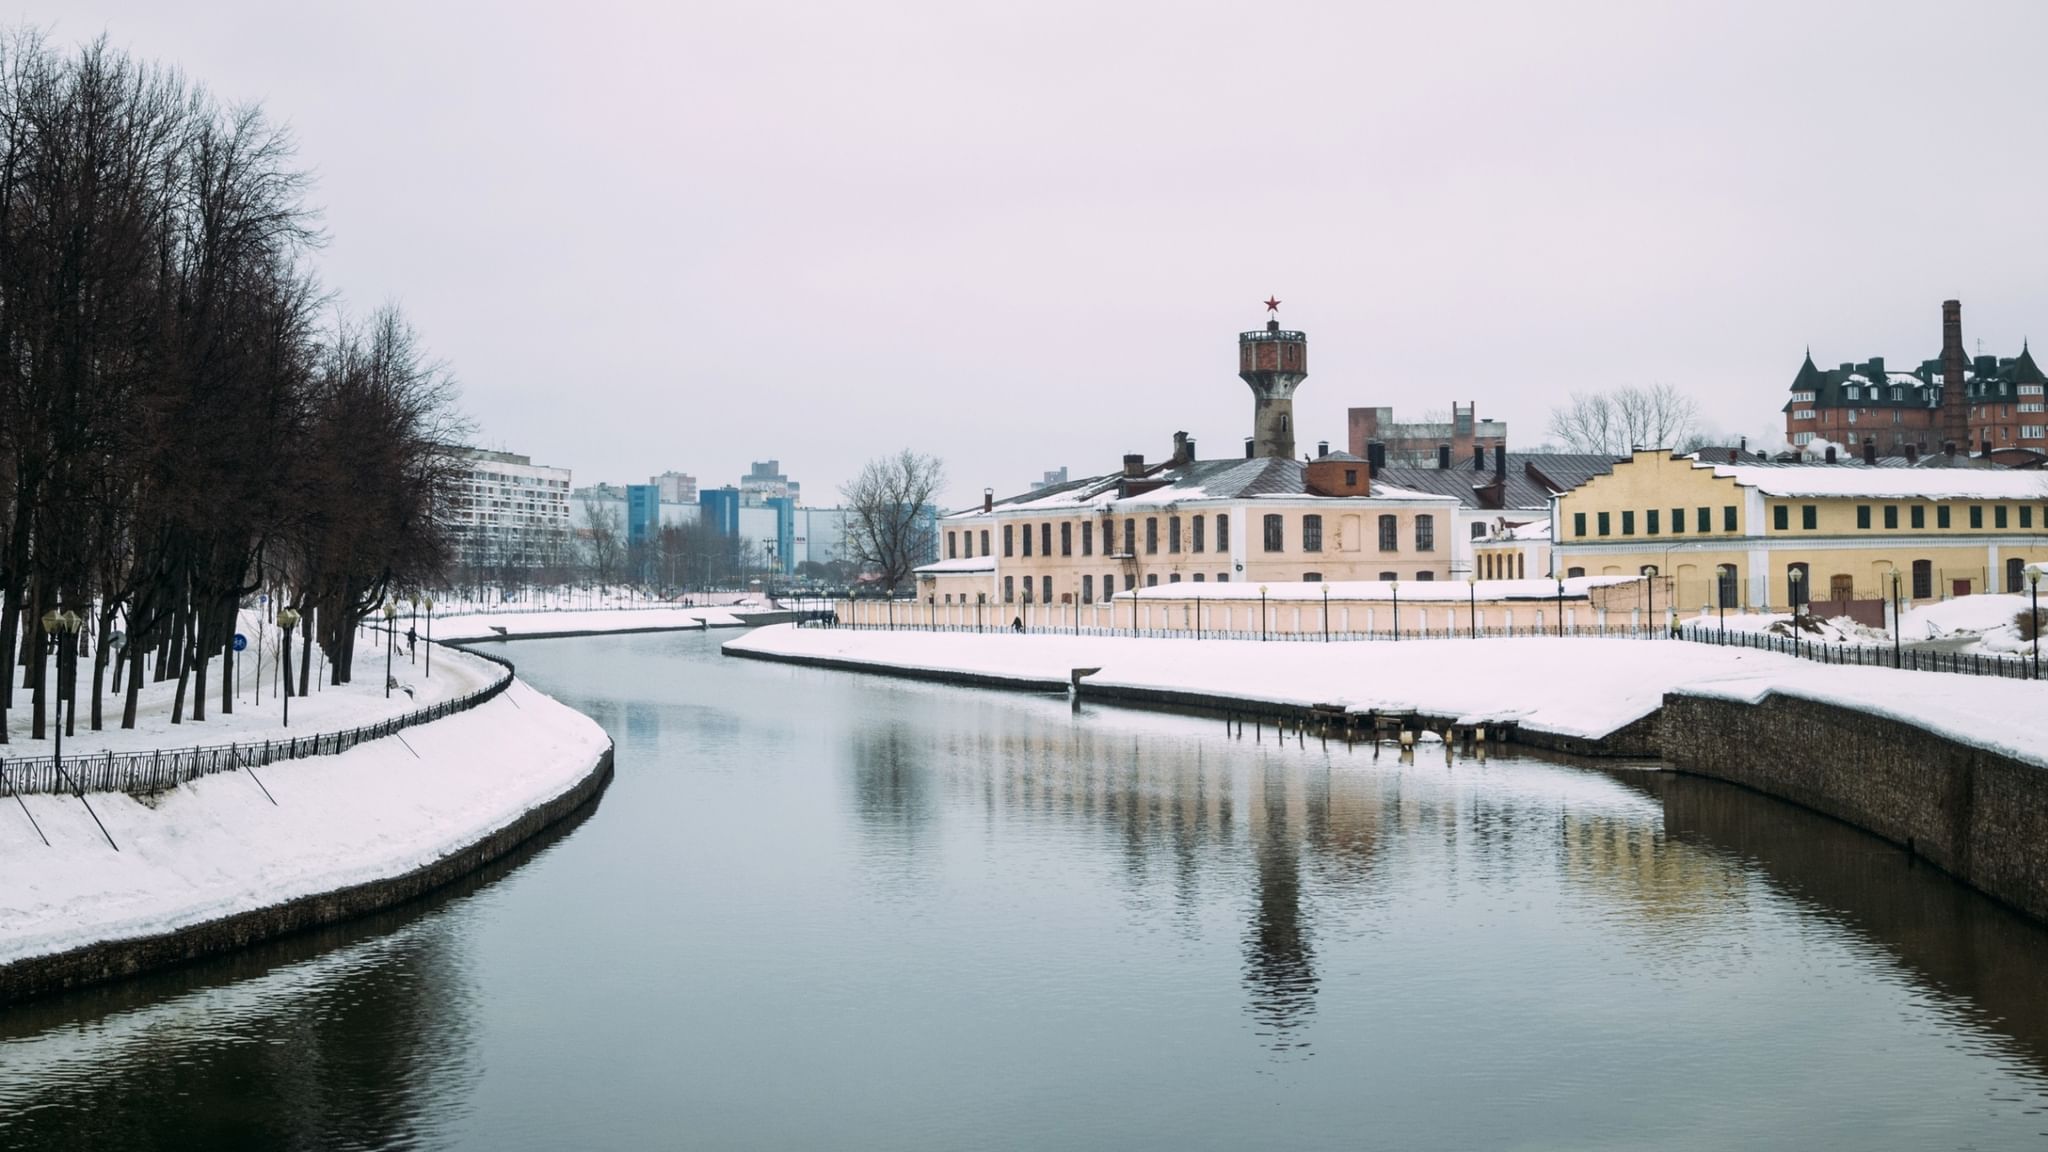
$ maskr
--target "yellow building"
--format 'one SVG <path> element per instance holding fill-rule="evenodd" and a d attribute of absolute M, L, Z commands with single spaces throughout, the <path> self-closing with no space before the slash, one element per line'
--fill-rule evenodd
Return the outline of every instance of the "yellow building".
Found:
<path fill-rule="evenodd" d="M 1922 601 L 1989 591 L 2022 591 L 2024 566 L 2048 559 L 2048 473 L 1991 468 L 1870 466 L 1859 462 L 1824 464 L 1721 463 L 1641 449 L 1611 472 L 1555 499 L 1551 530 L 1557 572 L 1566 577 L 1650 573 L 1667 579 L 1681 611 L 1700 606 L 1768 610 L 1800 603 L 1890 599 Z"/>

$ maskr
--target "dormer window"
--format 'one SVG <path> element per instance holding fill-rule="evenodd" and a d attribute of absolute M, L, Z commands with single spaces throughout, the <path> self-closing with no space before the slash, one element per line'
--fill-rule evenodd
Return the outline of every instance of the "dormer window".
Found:
<path fill-rule="evenodd" d="M 1845 387 L 1845 398 L 1849 400 L 1855 400 L 1860 399 L 1861 389 L 1855 385 L 1849 385 Z"/>

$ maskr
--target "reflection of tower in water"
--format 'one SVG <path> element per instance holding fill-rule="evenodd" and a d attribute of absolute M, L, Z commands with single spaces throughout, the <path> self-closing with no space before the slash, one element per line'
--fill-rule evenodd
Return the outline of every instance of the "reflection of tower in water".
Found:
<path fill-rule="evenodd" d="M 1248 1010 L 1270 1045 L 1278 1050 L 1306 1045 L 1291 1036 L 1313 1012 L 1318 983 L 1302 900 L 1299 837 L 1301 798 L 1290 794 L 1289 782 L 1299 783 L 1290 773 L 1270 776 L 1259 770 L 1251 781 L 1251 834 L 1257 885 L 1255 914 L 1245 942 Z"/>

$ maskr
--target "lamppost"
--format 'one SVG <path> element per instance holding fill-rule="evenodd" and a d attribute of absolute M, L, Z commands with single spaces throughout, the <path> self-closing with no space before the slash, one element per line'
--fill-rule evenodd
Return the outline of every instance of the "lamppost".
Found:
<path fill-rule="evenodd" d="M 282 727 L 289 727 L 289 702 L 292 692 L 292 686 L 289 681 L 288 665 L 292 631 L 300 619 L 300 614 L 289 607 L 279 609 L 276 618 L 276 624 L 280 628 L 283 639 L 281 653 L 281 663 L 286 669 L 284 688 L 282 695 L 283 717 Z"/>
<path fill-rule="evenodd" d="M 1390 582 L 1392 602 L 1392 622 L 1393 640 L 1397 642 L 1399 638 L 1398 592 L 1399 582 L 1395 580 Z"/>
<path fill-rule="evenodd" d="M 1477 639 L 1476 614 L 1476 588 L 1477 576 L 1474 572 L 1468 574 L 1468 584 L 1471 638 Z"/>
<path fill-rule="evenodd" d="M 2042 571 L 2039 567 L 2028 567 L 2027 576 L 2030 592 L 2033 639 L 2033 651 L 2032 655 L 2033 677 L 2038 680 L 2040 676 L 2040 636 L 2041 624 L 2038 597 L 2038 592 Z"/>
<path fill-rule="evenodd" d="M 418 617 L 420 602 L 420 597 L 418 592 L 410 593 L 409 600 L 411 609 L 409 619 L 409 637 L 417 634 Z M 417 664 L 416 647 L 409 639 L 409 663 Z"/>
<path fill-rule="evenodd" d="M 427 614 L 427 641 L 429 646 L 426 652 L 424 663 L 424 673 L 427 678 L 431 677 L 432 627 L 432 616 L 435 603 L 430 595 L 424 599 L 424 604 Z"/>
<path fill-rule="evenodd" d="M 65 708 L 68 680 L 67 671 L 70 665 L 69 652 L 82 620 L 76 613 L 53 608 L 44 614 L 42 621 L 45 633 L 59 638 L 58 648 L 55 738 L 53 764 L 61 776 L 61 748 L 67 714 L 75 714 L 75 701 L 69 713 Z"/>
<path fill-rule="evenodd" d="M 1892 578 L 1895 661 L 1895 668 L 1902 667 L 1902 625 L 1901 574 L 1895 566 L 1891 573 Z M 2038 639 L 2036 645 L 2038 650 Z"/>
<path fill-rule="evenodd" d="M 1646 602 L 1647 606 L 1645 620 L 1645 626 L 1654 629 L 1654 584 L 1659 570 L 1654 564 L 1645 568 Z M 1653 637 L 1657 631 L 1652 631 Z"/>
<path fill-rule="evenodd" d="M 1556 581 L 1556 612 L 1557 634 L 1560 639 L 1565 635 L 1564 622 L 1564 608 L 1563 604 L 1564 590 L 1564 581 L 1560 576 Z"/>
<path fill-rule="evenodd" d="M 390 695 L 392 680 L 391 672 L 392 662 L 392 641 L 395 635 L 395 617 L 397 613 L 395 602 L 387 599 L 383 607 L 383 612 L 387 625 L 387 674 L 384 695 L 387 700 Z"/>
<path fill-rule="evenodd" d="M 1261 639 L 1263 643 L 1267 638 L 1267 597 L 1268 587 L 1263 584 L 1259 587 L 1261 610 Z"/>
<path fill-rule="evenodd" d="M 1329 587 L 1328 583 L 1322 583 L 1321 588 L 1323 603 L 1323 638 L 1326 643 L 1330 640 L 1329 619 Z"/>
<path fill-rule="evenodd" d="M 1788 573 L 1788 591 L 1795 628 L 1804 608 L 1805 602 L 1803 594 L 1804 575 L 1801 569 L 1793 568 Z"/>

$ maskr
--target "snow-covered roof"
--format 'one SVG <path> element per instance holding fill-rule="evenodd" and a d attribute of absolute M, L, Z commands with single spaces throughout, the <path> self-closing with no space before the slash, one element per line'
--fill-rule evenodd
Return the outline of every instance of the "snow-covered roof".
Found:
<path fill-rule="evenodd" d="M 1332 581 L 1327 584 L 1330 600 L 1394 600 L 1397 583 L 1400 601 L 1465 601 L 1475 597 L 1484 601 L 1519 600 L 1555 600 L 1559 594 L 1559 581 L 1540 579 L 1478 580 L 1474 589 L 1464 580 L 1424 581 Z M 1322 600 L 1324 583 L 1272 582 L 1182 583 L 1153 586 L 1116 593 L 1119 599 L 1129 596 L 1149 599 L 1258 600 L 1262 594 L 1269 601 Z M 1584 599 L 1592 588 L 1638 581 L 1638 576 L 1618 575 L 1568 578 L 1562 581 L 1564 599 Z"/>
<path fill-rule="evenodd" d="M 1301 461 L 1278 458 L 1199 460 L 1181 464 L 1152 465 L 1142 476 L 1127 478 L 1120 472 L 1092 476 L 993 502 L 996 512 L 1025 512 L 1072 515 L 1104 510 L 1173 505 L 1205 500 L 1239 500 L 1256 497 L 1278 497 L 1298 500 L 1360 502 L 1370 498 L 1354 496 L 1328 497 L 1307 492 L 1305 466 Z M 1374 485 L 1371 498 L 1441 502 L 1443 497 L 1410 490 Z M 954 515 L 963 519 L 983 515 L 978 507 Z"/>
<path fill-rule="evenodd" d="M 1876 499 L 2048 500 L 2048 473 L 2030 470 L 1873 468 L 1849 465 L 1788 465 L 1732 464 L 1695 461 L 1695 467 L 1711 467 L 1716 476 L 1730 479 L 1774 497 L 1862 497 Z"/>
<path fill-rule="evenodd" d="M 913 571 L 917 573 L 934 575 L 985 572 L 993 572 L 995 568 L 995 560 L 993 556 L 977 556 L 979 557 L 949 559 L 918 567 Z"/>

